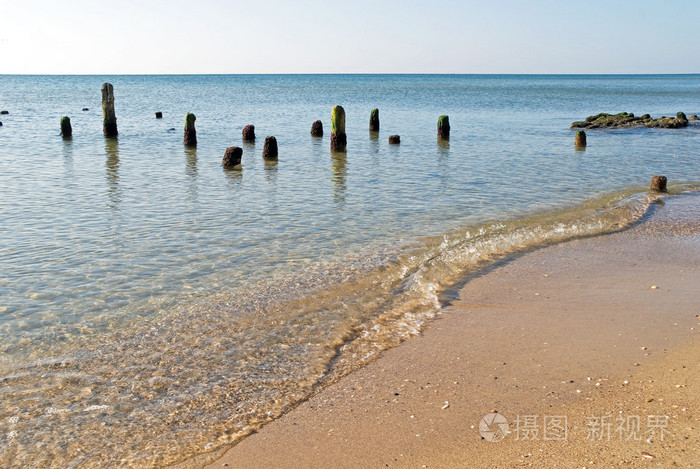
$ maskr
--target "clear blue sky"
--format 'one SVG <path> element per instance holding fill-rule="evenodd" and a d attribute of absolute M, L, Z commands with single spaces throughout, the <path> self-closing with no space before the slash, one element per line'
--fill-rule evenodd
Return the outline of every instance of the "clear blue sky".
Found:
<path fill-rule="evenodd" d="M 700 47 L 697 42 L 700 8 L 699 0 L 461 0 L 385 0 L 292 0 L 244 1 L 207 0 L 0 0 L 0 73 L 122 74 L 166 73 L 700 73 Z"/>

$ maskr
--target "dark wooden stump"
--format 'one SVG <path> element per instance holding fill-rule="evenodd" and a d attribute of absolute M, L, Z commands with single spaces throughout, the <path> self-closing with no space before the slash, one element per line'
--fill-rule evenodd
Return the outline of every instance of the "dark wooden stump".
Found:
<path fill-rule="evenodd" d="M 255 139 L 255 129 L 254 125 L 248 125 L 244 127 L 242 131 L 242 135 L 243 141 L 254 141 Z"/>
<path fill-rule="evenodd" d="M 71 137 L 72 135 L 72 128 L 69 116 L 65 116 L 61 118 L 60 122 L 61 134 L 64 138 Z"/>
<path fill-rule="evenodd" d="M 265 140 L 263 149 L 263 153 L 262 155 L 264 159 L 269 160 L 276 160 L 278 157 L 278 147 L 276 139 L 274 136 L 268 136 Z"/>
<path fill-rule="evenodd" d="M 316 120 L 312 125 L 311 130 L 311 134 L 312 136 L 316 136 L 318 137 L 323 136 L 323 126 L 321 121 L 320 120 Z"/>
<path fill-rule="evenodd" d="M 371 112 L 370 116 L 369 129 L 371 131 L 378 132 L 380 128 L 379 115 L 379 110 L 375 108 Z"/>
<path fill-rule="evenodd" d="M 103 132 L 106 137 L 115 137 L 118 135 L 117 124 L 117 120 L 114 108 L 114 96 L 113 85 L 109 83 L 104 83 L 101 88 L 102 96 L 103 124 Z"/>
<path fill-rule="evenodd" d="M 345 114 L 344 110 L 341 106 L 337 105 L 332 108 L 331 125 L 332 129 L 331 140 L 331 149 L 342 151 L 346 149 L 347 143 L 347 138 L 345 132 Z"/>
<path fill-rule="evenodd" d="M 157 119 L 161 119 L 163 116 L 162 112 L 155 112 L 155 116 Z"/>
<path fill-rule="evenodd" d="M 662 192 L 667 192 L 667 177 L 660 175 L 653 175 L 651 181 L 651 188 L 650 186 L 651 191 Z"/>
<path fill-rule="evenodd" d="M 231 168 L 237 165 L 241 164 L 243 150 L 239 147 L 234 146 L 226 148 L 225 154 L 222 161 L 222 165 L 226 168 Z"/>
<path fill-rule="evenodd" d="M 587 140 L 585 131 L 581 130 L 580 130 L 576 132 L 575 137 L 575 142 L 574 142 L 576 147 L 585 147 L 587 144 Z"/>
<path fill-rule="evenodd" d="M 196 146 L 197 144 L 196 130 L 195 127 L 196 116 L 189 112 L 186 116 L 186 122 L 183 141 L 185 145 L 190 146 Z"/>
<path fill-rule="evenodd" d="M 437 125 L 437 134 L 438 138 L 445 139 L 449 139 L 450 134 L 450 130 L 449 117 L 446 115 L 441 115 L 438 120 Z"/>
<path fill-rule="evenodd" d="M 391 135 L 388 140 L 389 142 L 389 144 L 393 144 L 396 145 L 400 144 L 400 136 L 398 135 Z"/>

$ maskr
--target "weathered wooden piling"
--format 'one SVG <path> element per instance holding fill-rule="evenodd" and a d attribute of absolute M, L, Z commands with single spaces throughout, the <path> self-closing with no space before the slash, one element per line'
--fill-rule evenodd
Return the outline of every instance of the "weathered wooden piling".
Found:
<path fill-rule="evenodd" d="M 82 111 L 89 111 L 89 108 L 85 107 L 87 108 L 83 108 Z"/>
<path fill-rule="evenodd" d="M 449 117 L 446 115 L 442 115 L 438 117 L 437 128 L 437 134 L 438 138 L 449 139 L 450 134 L 450 130 Z"/>
<path fill-rule="evenodd" d="M 397 145 L 400 144 L 400 136 L 398 135 L 391 135 L 388 140 L 389 144 Z"/>
<path fill-rule="evenodd" d="M 369 128 L 370 131 L 378 132 L 380 128 L 379 117 L 379 110 L 375 108 L 371 111 L 370 115 Z"/>
<path fill-rule="evenodd" d="M 262 155 L 264 159 L 269 160 L 276 160 L 278 157 L 278 147 L 276 139 L 274 136 L 268 136 L 265 140 L 263 149 L 263 153 Z"/>
<path fill-rule="evenodd" d="M 184 144 L 189 146 L 193 146 L 197 145 L 197 141 L 195 125 L 196 117 L 193 113 L 188 113 L 186 116 L 186 122 L 184 132 Z"/>
<path fill-rule="evenodd" d="M 311 130 L 310 132 L 312 136 L 316 136 L 317 137 L 323 136 L 323 128 L 322 121 L 318 120 L 316 120 L 312 125 Z"/>
<path fill-rule="evenodd" d="M 155 112 L 155 116 L 157 119 L 161 119 L 163 116 L 162 112 Z"/>
<path fill-rule="evenodd" d="M 584 147 L 587 145 L 586 132 L 582 130 L 578 130 L 575 135 L 575 141 L 574 143 L 576 147 Z"/>
<path fill-rule="evenodd" d="M 114 96 L 113 85 L 109 83 L 104 83 L 101 88 L 102 96 L 103 124 L 103 132 L 106 137 L 116 137 L 118 134 L 117 125 L 117 121 L 114 108 Z"/>
<path fill-rule="evenodd" d="M 64 138 L 71 137 L 72 135 L 72 128 L 69 116 L 65 116 L 61 118 L 60 122 L 61 134 Z"/>
<path fill-rule="evenodd" d="M 227 148 L 223 157 L 222 164 L 224 168 L 230 168 L 237 165 L 241 164 L 243 150 L 239 147 L 233 146 Z"/>
<path fill-rule="evenodd" d="M 10 112 L 6 110 L 2 110 L 1 112 L 0 110 L 0 115 L 8 115 L 9 113 Z"/>
<path fill-rule="evenodd" d="M 3 124 L 0 120 L 0 126 L 3 126 Z"/>
<path fill-rule="evenodd" d="M 248 125 L 244 127 L 242 131 L 242 135 L 243 141 L 248 141 L 248 142 L 256 140 L 255 139 L 255 129 L 254 125 Z"/>
<path fill-rule="evenodd" d="M 332 108 L 331 125 L 332 129 L 331 138 L 331 149 L 336 150 L 345 150 L 347 145 L 347 139 L 345 131 L 345 114 L 344 110 L 341 106 L 337 105 Z"/>
<path fill-rule="evenodd" d="M 653 175 L 651 181 L 650 191 L 663 192 L 667 192 L 667 177 L 662 175 Z"/>

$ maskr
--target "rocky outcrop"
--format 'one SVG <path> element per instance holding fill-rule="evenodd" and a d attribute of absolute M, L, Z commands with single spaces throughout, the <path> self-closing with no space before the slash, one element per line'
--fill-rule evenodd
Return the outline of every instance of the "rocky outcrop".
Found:
<path fill-rule="evenodd" d="M 638 117 L 631 113 L 623 112 L 614 115 L 603 113 L 588 117 L 583 121 L 579 121 L 571 123 L 571 128 L 629 128 L 638 127 L 661 128 L 669 128 L 673 129 L 686 127 L 689 121 L 683 112 L 678 112 L 675 118 L 669 117 L 661 117 L 654 120 L 648 113 Z"/>

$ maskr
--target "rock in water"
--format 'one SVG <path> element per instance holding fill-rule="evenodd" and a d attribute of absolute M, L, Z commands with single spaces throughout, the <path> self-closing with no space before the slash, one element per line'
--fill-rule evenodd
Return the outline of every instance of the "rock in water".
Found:
<path fill-rule="evenodd" d="M 677 113 L 676 118 L 666 117 L 661 117 L 657 119 L 653 119 L 649 114 L 645 114 L 640 117 L 635 117 L 633 113 L 622 112 L 614 115 L 603 113 L 587 117 L 584 121 L 579 121 L 571 123 L 571 128 L 629 128 L 638 127 L 661 128 L 668 128 L 673 129 L 686 127 L 688 124 L 688 120 L 685 114 L 681 112 Z"/>
<path fill-rule="evenodd" d="M 61 118 L 60 122 L 61 134 L 64 138 L 71 137 L 72 135 L 72 128 L 69 116 L 65 116 Z"/>
<path fill-rule="evenodd" d="M 270 160 L 276 160 L 278 157 L 278 148 L 276 138 L 273 136 L 267 136 L 264 143 L 263 154 L 263 158 Z"/>
<path fill-rule="evenodd" d="M 321 121 L 320 120 L 316 120 L 312 125 L 311 130 L 311 135 L 319 137 L 323 135 L 323 126 Z"/>
<path fill-rule="evenodd" d="M 114 96 L 113 85 L 109 83 L 104 83 L 101 88 L 102 96 L 103 124 L 103 132 L 106 137 L 116 137 L 118 134 L 117 125 L 117 121 L 114 108 Z"/>
<path fill-rule="evenodd" d="M 234 146 L 226 148 L 225 154 L 222 161 L 222 165 L 226 168 L 231 168 L 237 165 L 241 164 L 242 156 L 242 148 Z"/>
<path fill-rule="evenodd" d="M 196 146 L 197 144 L 196 130 L 195 127 L 196 116 L 189 112 L 186 116 L 186 122 L 183 141 L 185 145 L 190 146 Z"/>
<path fill-rule="evenodd" d="M 6 110 L 2 110 L 1 112 L 0 110 L 0 115 L 8 115 L 9 113 L 10 112 Z"/>
<path fill-rule="evenodd" d="M 372 131 L 379 131 L 380 127 L 379 118 L 379 110 L 375 108 L 371 112 L 369 126 L 369 130 Z"/>
<path fill-rule="evenodd" d="M 346 149 L 347 143 L 347 138 L 345 132 L 345 113 L 342 106 L 337 105 L 332 108 L 331 125 L 332 129 L 331 140 L 331 149 L 342 151 Z"/>
<path fill-rule="evenodd" d="M 667 177 L 660 175 L 653 175 L 651 181 L 651 188 L 650 186 L 651 191 L 662 192 L 667 192 Z"/>
<path fill-rule="evenodd" d="M 242 131 L 242 135 L 243 141 L 248 141 L 248 142 L 256 140 L 255 139 L 255 129 L 254 125 L 248 125 L 244 127 Z"/>
<path fill-rule="evenodd" d="M 450 134 L 450 130 L 449 117 L 446 115 L 441 115 L 438 120 L 437 127 L 437 134 L 438 138 L 449 139 Z"/>

